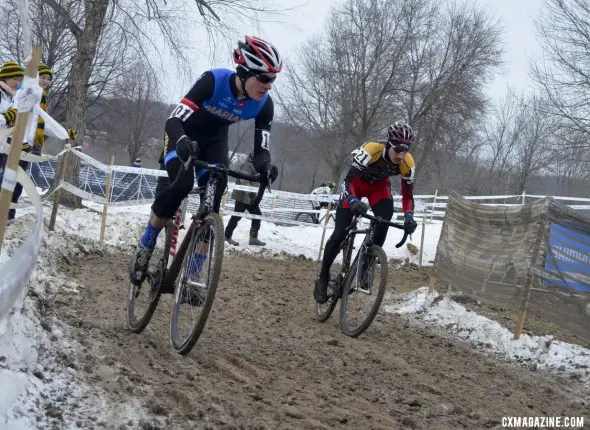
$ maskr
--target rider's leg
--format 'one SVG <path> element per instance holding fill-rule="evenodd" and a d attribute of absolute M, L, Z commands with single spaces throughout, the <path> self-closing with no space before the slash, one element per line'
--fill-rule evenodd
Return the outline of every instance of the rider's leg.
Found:
<path fill-rule="evenodd" d="M 371 208 L 375 216 L 384 219 L 388 221 L 392 219 L 394 211 L 394 206 L 388 186 L 387 189 L 387 194 L 382 190 L 378 197 L 369 196 L 369 201 L 372 202 Z M 375 245 L 382 247 L 385 241 L 389 227 L 385 224 L 380 223 L 375 226 L 373 241 Z M 366 273 L 371 259 L 364 259 L 362 263 L 360 277 L 361 282 L 365 281 Z M 385 195 L 385 197 L 379 200 L 375 200 L 381 195 Z M 374 199 L 370 198 L 374 197 Z"/>
<path fill-rule="evenodd" d="M 250 234 L 249 244 L 257 246 L 265 246 L 266 243 L 258 239 L 258 233 L 260 229 L 261 225 L 261 219 L 252 219 Z M 255 207 L 248 210 L 251 214 L 261 216 L 262 214 L 259 205 Z"/>
<path fill-rule="evenodd" d="M 393 218 L 394 208 L 393 200 L 383 199 L 378 202 L 372 206 L 372 210 L 375 216 L 383 219 L 389 221 Z M 382 223 L 375 225 L 374 236 L 373 238 L 375 245 L 382 247 L 386 239 L 388 230 L 388 225 Z"/>
<path fill-rule="evenodd" d="M 200 146 L 200 159 L 211 164 L 220 164 L 225 166 L 229 166 L 228 145 L 227 137 L 222 137 L 220 138 L 216 138 L 201 145 Z M 218 184 L 214 202 L 214 212 L 219 213 L 222 197 L 226 189 L 227 181 L 224 183 Z M 206 173 L 198 177 L 198 183 L 200 187 L 205 186 L 209 178 L 209 173 Z"/>
<path fill-rule="evenodd" d="M 161 165 L 161 169 L 166 168 L 169 178 L 159 177 L 155 200 L 152 206 L 152 213 L 148 222 L 145 230 L 138 244 L 134 261 L 131 270 L 130 277 L 132 282 L 137 283 L 141 282 L 148 267 L 150 259 L 156 244 L 158 236 L 169 219 L 173 218 L 182 201 L 188 194 L 192 188 L 194 183 L 194 169 L 191 165 L 185 172 L 183 166 L 178 158 L 171 158 Z"/>
<path fill-rule="evenodd" d="M 352 211 L 347 206 L 346 208 L 341 205 L 336 211 L 336 218 L 334 231 L 326 243 L 322 260 L 321 271 L 314 290 L 314 296 L 317 302 L 324 303 L 327 299 L 327 287 L 330 277 L 330 269 L 341 248 L 342 243 L 346 236 L 346 229 L 352 221 L 353 217 Z"/>
<path fill-rule="evenodd" d="M 389 221 L 392 219 L 394 211 L 394 206 L 389 185 L 385 187 L 377 190 L 368 197 L 371 208 L 375 216 Z M 373 240 L 375 244 L 382 247 L 386 238 L 388 230 L 388 226 L 380 223 L 375 228 Z"/>
<path fill-rule="evenodd" d="M 225 238 L 230 244 L 236 246 L 240 244 L 231 238 L 233 233 L 241 217 L 234 214 L 230 219 L 225 230 Z M 248 205 L 236 200 L 235 202 L 234 211 L 236 212 L 243 213 L 247 209 Z"/>

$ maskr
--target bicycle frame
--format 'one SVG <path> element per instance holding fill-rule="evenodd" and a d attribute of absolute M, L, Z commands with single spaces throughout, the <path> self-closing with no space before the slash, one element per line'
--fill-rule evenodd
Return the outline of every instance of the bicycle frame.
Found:
<path fill-rule="evenodd" d="M 166 292 L 170 292 L 174 290 L 174 285 L 194 230 L 200 228 L 200 221 L 204 219 L 208 214 L 214 212 L 216 190 L 224 176 L 240 177 L 247 180 L 260 182 L 259 192 L 250 206 L 257 206 L 261 200 L 265 187 L 271 188 L 269 185 L 257 178 L 239 172 L 235 172 L 222 166 L 215 165 L 200 161 L 189 159 L 185 166 L 192 164 L 210 171 L 210 176 L 203 192 L 199 208 L 196 213 L 192 216 L 190 225 L 184 238 L 177 251 L 176 247 L 178 232 L 186 210 L 186 206 L 182 212 L 181 209 L 185 204 L 181 205 L 175 216 L 171 238 L 170 249 L 168 254 L 167 269 L 161 284 L 161 291 Z M 174 244 L 174 254 L 172 254 L 173 246 Z M 188 199 L 184 199 L 187 204 Z"/>
<path fill-rule="evenodd" d="M 351 276 L 350 270 L 354 265 L 359 257 L 360 252 L 357 253 L 353 261 L 351 261 L 354 247 L 354 240 L 357 234 L 366 234 L 361 245 L 361 249 L 369 247 L 373 245 L 374 232 L 375 228 L 378 223 L 385 223 L 392 227 L 403 229 L 403 225 L 384 220 L 364 213 L 362 217 L 369 219 L 371 222 L 369 227 L 360 229 L 356 228 L 360 215 L 354 216 L 353 220 L 346 230 L 347 234 L 343 243 L 347 243 L 344 250 L 342 266 L 334 286 L 337 296 L 340 297 L 341 293 L 341 285 L 347 276 Z M 402 239 L 396 246 L 398 248 L 404 244 L 409 234 L 405 233 Z"/>
<path fill-rule="evenodd" d="M 347 244 L 343 254 L 343 260 L 340 272 L 337 281 L 336 287 L 338 296 L 340 296 L 340 289 L 342 281 L 344 281 L 349 274 L 350 269 L 354 263 L 358 258 L 359 252 L 355 257 L 354 261 L 351 261 L 354 248 L 354 240 L 357 234 L 366 234 L 361 245 L 361 248 L 371 246 L 373 242 L 374 226 L 374 222 L 371 222 L 371 225 L 367 228 L 359 229 L 355 229 L 358 219 L 356 216 L 351 225 L 347 229 L 348 233 L 343 242 Z"/>

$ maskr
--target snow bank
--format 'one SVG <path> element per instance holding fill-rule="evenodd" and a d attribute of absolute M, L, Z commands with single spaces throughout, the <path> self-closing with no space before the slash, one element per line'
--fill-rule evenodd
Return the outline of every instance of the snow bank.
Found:
<path fill-rule="evenodd" d="M 409 316 L 415 320 L 434 326 L 441 327 L 458 338 L 463 339 L 476 346 L 484 348 L 488 352 L 501 356 L 509 360 L 527 363 L 534 368 L 577 374 L 586 383 L 590 383 L 590 350 L 580 346 L 554 340 L 552 336 L 533 336 L 523 333 L 518 340 L 513 340 L 513 333 L 495 321 L 491 320 L 472 311 L 448 297 L 443 298 L 437 293 L 428 294 L 428 288 L 424 287 L 409 293 L 397 294 L 387 300 L 388 304 L 382 307 L 384 311 Z"/>

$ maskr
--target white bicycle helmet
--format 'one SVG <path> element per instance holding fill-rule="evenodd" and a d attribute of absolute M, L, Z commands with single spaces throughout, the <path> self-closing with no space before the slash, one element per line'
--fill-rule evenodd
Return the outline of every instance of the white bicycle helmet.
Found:
<path fill-rule="evenodd" d="M 279 73 L 282 68 L 282 60 L 276 48 L 271 44 L 260 38 L 251 36 L 245 36 L 245 42 L 239 41 L 238 45 L 233 54 L 234 62 L 238 64 L 237 68 L 243 68 L 246 72 L 255 74 L 266 73 Z"/>

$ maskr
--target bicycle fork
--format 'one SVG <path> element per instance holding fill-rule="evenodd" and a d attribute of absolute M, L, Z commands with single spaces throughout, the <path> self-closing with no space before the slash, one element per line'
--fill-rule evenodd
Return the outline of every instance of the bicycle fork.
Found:
<path fill-rule="evenodd" d="M 368 246 L 362 245 L 358 255 L 358 258 L 356 266 L 356 286 L 358 291 L 368 295 L 372 295 L 373 283 L 372 281 L 374 277 L 375 266 L 373 263 L 373 258 L 368 254 Z M 362 267 L 366 265 L 366 268 Z"/>

